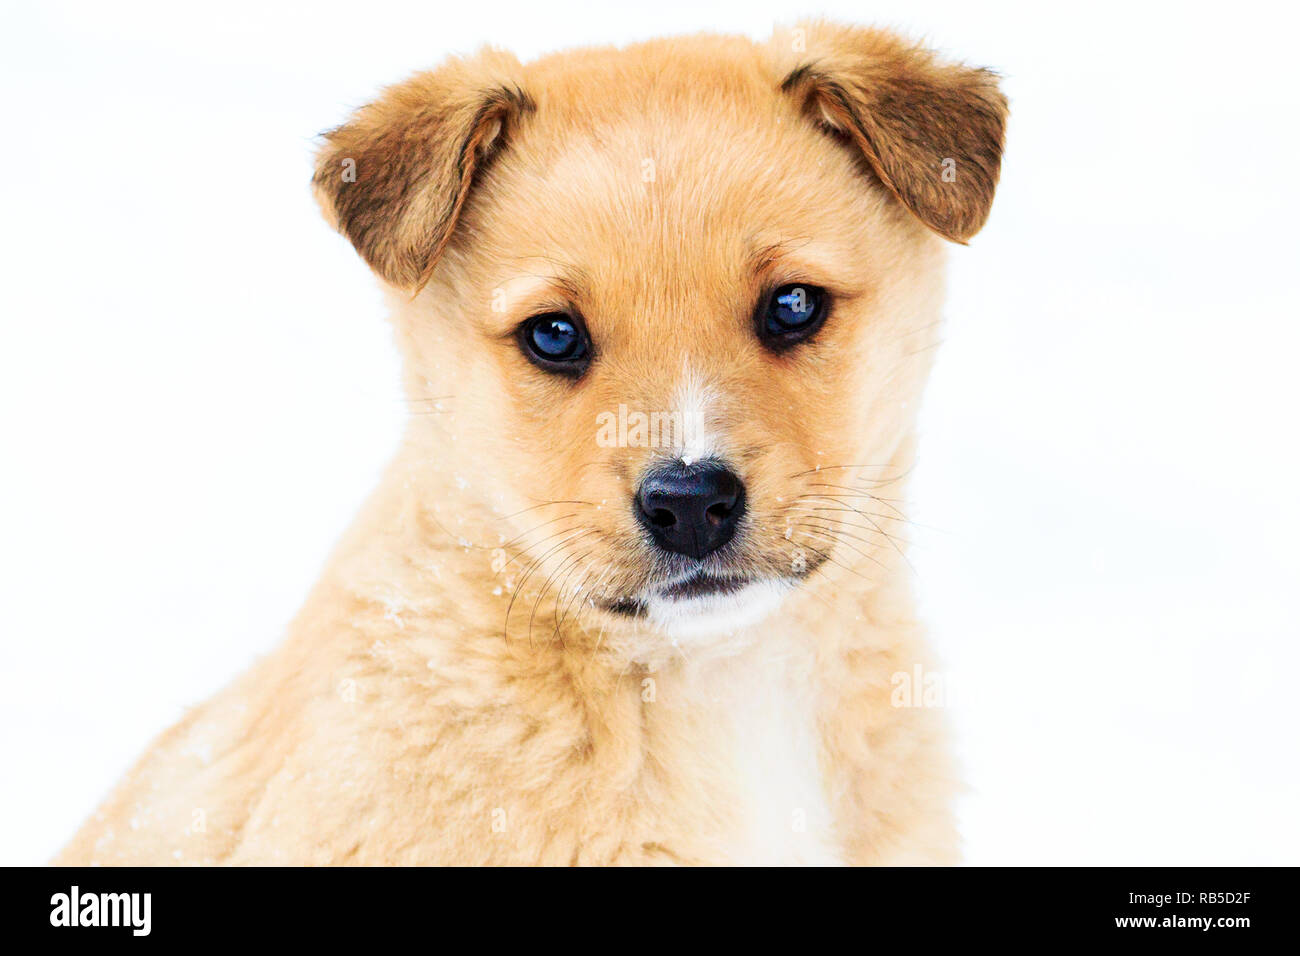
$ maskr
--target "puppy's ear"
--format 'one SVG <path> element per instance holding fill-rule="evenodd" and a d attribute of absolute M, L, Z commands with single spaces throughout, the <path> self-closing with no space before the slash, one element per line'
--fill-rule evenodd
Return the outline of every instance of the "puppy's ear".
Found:
<path fill-rule="evenodd" d="M 978 232 L 988 216 L 999 174 L 1008 106 L 992 72 L 938 61 L 929 51 L 908 44 L 888 32 L 812 23 L 776 35 L 772 42 L 784 91 L 797 98 L 812 118 L 858 149 L 874 174 L 922 223 L 946 239 L 963 243 Z"/>
<path fill-rule="evenodd" d="M 510 125 L 534 106 L 519 84 L 520 65 L 514 56 L 487 50 L 471 60 L 453 59 L 434 71 L 420 74 L 385 91 L 377 101 L 361 109 L 344 125 L 324 135 L 313 180 L 314 192 L 328 221 L 345 235 L 376 273 L 395 286 L 416 291 L 425 284 L 451 235 L 476 173 L 503 144 Z"/>

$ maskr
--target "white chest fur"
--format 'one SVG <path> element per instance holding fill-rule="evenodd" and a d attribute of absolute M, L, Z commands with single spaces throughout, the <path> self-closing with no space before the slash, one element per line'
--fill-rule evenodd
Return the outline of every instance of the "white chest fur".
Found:
<path fill-rule="evenodd" d="M 689 666 L 685 690 L 695 699 L 691 704 L 709 715 L 704 723 L 710 738 L 702 749 L 717 760 L 718 782 L 734 802 L 734 813 L 729 813 L 735 825 L 721 848 L 731 863 L 742 865 L 841 865 L 819 754 L 821 743 L 817 720 L 817 694 L 809 651 L 779 638 L 764 636 L 736 655 Z"/>

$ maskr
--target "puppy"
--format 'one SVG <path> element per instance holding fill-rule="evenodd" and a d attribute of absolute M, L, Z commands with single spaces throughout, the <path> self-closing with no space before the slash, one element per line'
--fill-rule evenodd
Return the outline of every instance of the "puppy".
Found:
<path fill-rule="evenodd" d="M 937 712 L 898 704 L 896 683 L 929 664 L 913 613 L 901 494 L 912 461 L 914 418 L 940 318 L 945 240 L 964 243 L 985 223 L 998 177 L 1007 105 L 990 72 L 946 63 L 886 32 L 813 23 L 778 34 L 767 44 L 707 35 L 550 56 L 525 66 L 501 51 L 456 60 L 395 86 L 324 138 L 313 183 L 323 211 L 383 283 L 400 346 L 413 413 L 400 450 L 277 651 L 163 735 L 57 860 L 69 864 L 899 864 L 954 862 L 958 844 L 949 804 L 955 786 Z"/>

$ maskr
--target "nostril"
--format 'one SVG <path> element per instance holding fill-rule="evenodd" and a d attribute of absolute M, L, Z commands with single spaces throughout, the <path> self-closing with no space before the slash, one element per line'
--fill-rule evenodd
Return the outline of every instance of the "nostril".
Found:
<path fill-rule="evenodd" d="M 708 521 L 715 527 L 719 526 L 725 521 L 732 511 L 732 505 L 725 503 L 717 503 L 706 509 L 705 514 Z"/>
<path fill-rule="evenodd" d="M 664 528 L 669 528 L 676 524 L 676 517 L 671 511 L 662 508 L 658 508 L 648 515 L 651 524 L 657 527 Z"/>

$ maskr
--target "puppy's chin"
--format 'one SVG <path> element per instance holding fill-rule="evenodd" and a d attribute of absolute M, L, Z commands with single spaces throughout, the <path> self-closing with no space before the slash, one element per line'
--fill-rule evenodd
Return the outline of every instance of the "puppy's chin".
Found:
<path fill-rule="evenodd" d="M 787 580 L 754 581 L 724 593 L 675 596 L 648 593 L 640 602 L 647 619 L 674 641 L 698 641 L 721 635 L 731 635 L 758 624 L 777 610 L 794 585 Z"/>

